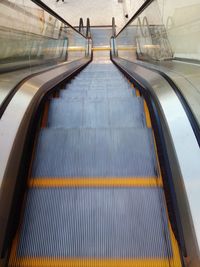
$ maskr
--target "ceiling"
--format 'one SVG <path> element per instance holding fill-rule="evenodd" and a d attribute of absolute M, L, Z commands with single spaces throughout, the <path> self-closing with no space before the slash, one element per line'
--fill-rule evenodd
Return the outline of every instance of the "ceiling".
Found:
<path fill-rule="evenodd" d="M 61 16 L 73 26 L 78 26 L 80 17 L 82 17 L 84 21 L 84 26 L 86 23 L 86 18 L 89 17 L 90 19 L 91 26 L 96 26 L 111 25 L 112 17 L 115 17 L 115 21 L 117 26 L 117 30 L 120 30 L 134 13 L 141 5 L 145 0 L 64 0 L 64 3 L 60 0 L 57 3 L 56 0 L 43 0 L 43 2 Z M 128 14 L 128 18 L 125 17 L 126 14 Z"/>

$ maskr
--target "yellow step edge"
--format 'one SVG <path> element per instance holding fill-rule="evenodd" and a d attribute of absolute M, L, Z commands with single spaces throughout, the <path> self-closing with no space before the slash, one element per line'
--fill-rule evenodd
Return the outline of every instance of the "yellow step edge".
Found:
<path fill-rule="evenodd" d="M 174 234 L 172 230 L 171 224 L 169 218 L 168 211 L 167 214 L 168 222 L 168 226 L 170 237 L 171 242 L 173 257 L 171 258 L 169 258 L 170 267 L 180 267 L 182 266 L 181 262 L 179 249 L 177 241 Z M 163 180 L 161 171 L 159 159 L 158 155 L 158 151 L 156 143 L 154 131 L 153 134 L 153 139 L 156 157 L 157 164 L 158 168 L 158 180 L 161 181 Z M 150 115 L 148 107 L 146 102 L 144 99 L 144 110 L 145 114 L 146 122 L 148 128 L 152 128 L 151 118 Z M 166 208 L 166 212 L 167 210 L 166 199 L 165 201 L 164 199 L 164 204 Z M 136 90 L 136 96 L 137 94 L 137 88 Z"/>
<path fill-rule="evenodd" d="M 168 227 L 170 236 L 171 244 L 172 248 L 173 258 L 169 258 L 170 266 L 171 267 L 182 267 L 182 263 L 181 262 L 179 249 L 177 241 L 171 227 L 171 222 L 170 224 L 169 216 L 168 218 Z M 168 213 L 167 215 L 168 216 Z"/>
<path fill-rule="evenodd" d="M 83 47 L 69 47 L 68 46 L 67 51 L 72 52 L 81 51 L 85 51 L 87 50 Z"/>
<path fill-rule="evenodd" d="M 118 258 L 120 259 L 96 259 L 90 258 L 92 259 L 84 258 L 64 258 L 56 259 L 58 258 L 38 257 L 21 257 L 23 258 L 18 258 L 9 263 L 8 267 L 64 267 L 171 267 L 170 262 L 169 264 L 169 259 L 156 258 L 124 259 Z M 179 264 L 178 266 L 175 267 L 179 267 Z"/>
<path fill-rule="evenodd" d="M 139 97 L 140 97 L 140 93 L 138 89 L 134 89 L 136 90 L 136 96 Z"/>
<path fill-rule="evenodd" d="M 88 177 L 76 177 L 74 178 L 70 177 L 62 178 L 58 177 L 54 178 L 45 177 L 37 178 L 37 177 L 29 180 L 28 185 L 30 187 L 154 187 L 159 186 L 160 188 L 163 184 L 162 185 L 162 180 L 156 177 L 138 177 L 124 178 L 122 177 L 116 178 L 106 177 L 108 178 L 102 177 Z"/>
<path fill-rule="evenodd" d="M 93 46 L 92 51 L 111 51 L 111 48 L 109 47 L 94 47 Z"/>
<path fill-rule="evenodd" d="M 149 112 L 145 99 L 144 101 L 144 110 L 145 114 L 146 122 L 148 128 L 152 128 L 152 126 Z"/>

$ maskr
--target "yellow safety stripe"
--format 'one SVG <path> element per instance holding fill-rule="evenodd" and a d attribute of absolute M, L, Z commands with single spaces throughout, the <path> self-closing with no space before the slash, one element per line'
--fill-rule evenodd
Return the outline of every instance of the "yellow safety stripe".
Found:
<path fill-rule="evenodd" d="M 148 108 L 145 99 L 144 102 L 144 109 L 146 121 L 147 127 L 150 128 L 152 127 L 150 116 Z"/>
<path fill-rule="evenodd" d="M 136 90 L 136 96 L 139 97 L 140 97 L 140 93 L 138 89 L 134 89 Z"/>
<path fill-rule="evenodd" d="M 93 46 L 92 51 L 109 51 L 112 49 L 109 47 L 94 47 Z"/>
<path fill-rule="evenodd" d="M 45 177 L 43 178 L 33 178 L 29 180 L 29 186 L 32 187 L 151 187 L 162 186 L 162 180 L 157 178 L 158 177 L 132 177 L 128 178 L 120 177 L 119 178 L 113 177 L 84 177 L 70 177 L 62 178 L 58 177 L 54 178 Z"/>
<path fill-rule="evenodd" d="M 108 259 L 80 258 L 62 258 L 58 259 L 58 258 L 36 257 L 21 257 L 23 258 L 18 258 L 12 262 L 8 263 L 10 267 L 37 267 L 73 267 L 169 267 L 169 259 L 152 258 L 136 259 L 125 259 L 121 258 L 117 259 Z M 179 267 L 179 265 L 175 266 Z"/>

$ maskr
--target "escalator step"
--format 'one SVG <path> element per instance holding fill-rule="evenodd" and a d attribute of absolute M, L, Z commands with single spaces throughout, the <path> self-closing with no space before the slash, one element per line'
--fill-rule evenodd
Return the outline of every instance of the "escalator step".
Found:
<path fill-rule="evenodd" d="M 76 88 L 63 90 L 62 91 L 60 96 L 65 99 L 66 99 L 70 96 L 77 96 L 86 98 L 91 96 L 90 95 L 95 93 L 96 92 L 101 92 L 101 97 L 106 98 L 110 98 L 115 97 L 113 98 L 119 97 L 117 98 L 124 97 L 131 97 L 135 96 L 135 94 L 134 90 L 128 89 L 121 89 L 115 88 L 111 89 L 111 88 L 100 87 L 96 87 L 92 89 L 90 89 L 86 87 L 78 87 L 80 88 Z"/>
<path fill-rule="evenodd" d="M 89 90 L 95 90 L 99 89 L 100 90 L 104 89 L 109 90 L 114 90 L 118 89 L 123 90 L 131 90 L 131 88 L 132 88 L 130 84 L 122 83 L 124 84 L 116 84 L 110 83 L 112 84 L 106 84 L 100 81 L 101 82 L 95 83 L 78 82 L 74 82 L 69 84 L 64 88 L 69 89 L 82 90 L 80 89 Z"/>
<path fill-rule="evenodd" d="M 157 166 L 151 129 L 144 128 L 142 129 L 133 128 L 99 129 L 61 129 L 44 129 L 40 132 L 35 159 L 33 167 L 33 176 L 36 177 L 131 177 L 135 176 L 142 177 L 152 177 L 157 176 Z"/>
<path fill-rule="evenodd" d="M 49 112 L 48 122 L 48 126 L 53 127 L 77 128 L 79 128 L 83 127 L 83 100 L 77 100 L 69 102 L 64 101 L 66 100 L 57 99 L 52 101 L 51 102 Z"/>
<path fill-rule="evenodd" d="M 98 83 L 99 82 L 112 83 L 110 82 L 119 83 L 126 82 L 127 84 L 127 80 L 124 76 L 120 77 L 117 77 L 116 77 L 116 74 L 117 74 L 117 76 L 119 75 L 118 74 L 119 73 L 115 73 L 112 74 L 114 75 L 105 76 L 104 73 L 101 75 L 97 74 L 95 75 L 91 75 L 88 73 L 85 73 L 81 74 L 74 78 L 72 81 L 76 81 L 83 82 L 81 81 L 86 81 L 90 82 L 89 81 L 93 82 L 94 81 Z M 115 79 L 112 79 L 113 78 Z"/>
<path fill-rule="evenodd" d="M 42 189 L 34 188 L 29 190 L 27 201 L 17 254 L 18 257 L 84 258 L 121 258 L 164 259 L 172 256 L 172 251 L 168 226 L 167 216 L 162 212 L 164 200 L 162 189 L 156 188 L 97 188 L 92 190 L 89 188 L 70 189 L 62 188 L 50 188 Z"/>
<path fill-rule="evenodd" d="M 127 128 L 134 127 L 142 128 L 145 127 L 145 121 L 143 109 L 143 101 L 138 98 L 128 98 L 124 97 L 126 98 L 114 99 L 75 99 L 70 102 L 63 99 L 56 99 L 51 102 L 49 113 L 48 126 L 51 127 L 78 128 L 92 128 L 127 127 Z"/>

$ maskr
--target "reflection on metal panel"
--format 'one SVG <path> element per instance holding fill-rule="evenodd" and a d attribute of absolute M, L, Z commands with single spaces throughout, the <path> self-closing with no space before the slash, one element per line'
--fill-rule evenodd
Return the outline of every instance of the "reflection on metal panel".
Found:
<path fill-rule="evenodd" d="M 18 1 L 15 3 L 12 1 L 2 0 L 0 3 L 0 40 L 1 44 L 0 49 L 0 105 L 16 85 L 24 78 L 31 74 L 44 70 L 62 63 L 68 61 L 79 59 L 85 56 L 87 43 L 85 38 L 73 29 L 35 4 L 31 1 Z"/>

